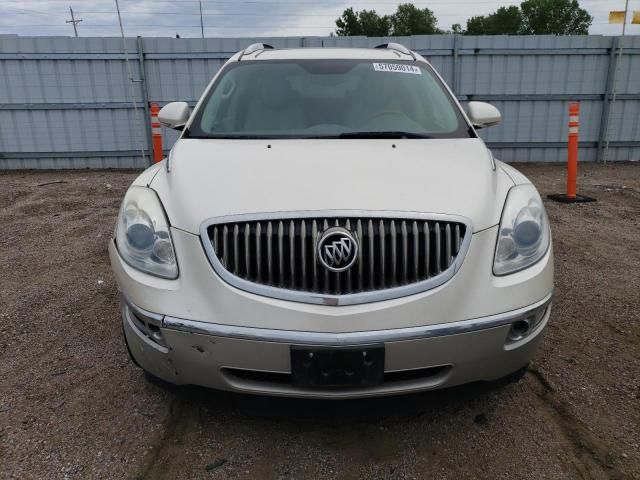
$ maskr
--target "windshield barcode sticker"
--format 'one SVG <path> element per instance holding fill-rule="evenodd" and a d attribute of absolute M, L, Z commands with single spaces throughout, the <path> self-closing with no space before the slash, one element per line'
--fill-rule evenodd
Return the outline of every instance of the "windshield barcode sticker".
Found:
<path fill-rule="evenodd" d="M 392 72 L 396 72 L 414 74 L 422 74 L 421 70 L 418 66 L 404 64 L 386 63 L 373 63 L 374 71 Z"/>

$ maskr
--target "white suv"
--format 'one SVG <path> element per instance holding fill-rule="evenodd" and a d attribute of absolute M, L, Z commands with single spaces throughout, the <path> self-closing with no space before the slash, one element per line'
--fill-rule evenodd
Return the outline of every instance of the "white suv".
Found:
<path fill-rule="evenodd" d="M 475 130 L 500 122 L 500 113 L 491 105 L 470 101 L 466 114 L 443 81 L 423 57 L 395 43 L 372 49 L 276 49 L 257 43 L 233 56 L 217 73 L 190 115 L 187 103 L 170 103 L 159 113 L 161 124 L 183 131 L 167 159 L 142 173 L 126 193 L 109 250 L 113 270 L 121 292 L 123 327 L 128 348 L 135 363 L 154 376 L 175 384 L 192 384 L 240 392 L 305 397 L 335 398 L 383 395 L 446 387 L 473 381 L 492 380 L 523 372 L 535 351 L 548 320 L 553 286 L 553 260 L 548 220 L 539 193 L 522 173 L 494 159 Z"/>

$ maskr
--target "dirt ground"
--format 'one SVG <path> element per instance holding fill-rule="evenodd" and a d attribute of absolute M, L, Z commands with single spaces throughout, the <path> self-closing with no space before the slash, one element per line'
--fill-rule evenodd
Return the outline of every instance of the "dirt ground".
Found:
<path fill-rule="evenodd" d="M 115 285 L 107 257 L 107 241 L 112 232 L 119 204 L 136 172 L 19 172 L 0 175 L 0 478 L 141 479 L 184 478 L 220 479 L 225 478 L 338 478 L 611 479 L 640 477 L 640 164 L 604 166 L 581 165 L 581 193 L 597 197 L 598 203 L 568 205 L 546 202 L 553 229 L 556 265 L 556 292 L 553 315 L 542 346 L 524 380 L 507 385 L 474 385 L 438 392 L 393 398 L 332 402 L 292 400 L 235 395 L 195 388 L 167 389 L 149 382 L 129 360 L 122 337 Z M 546 194 L 564 190 L 563 166 L 517 165 Z"/>

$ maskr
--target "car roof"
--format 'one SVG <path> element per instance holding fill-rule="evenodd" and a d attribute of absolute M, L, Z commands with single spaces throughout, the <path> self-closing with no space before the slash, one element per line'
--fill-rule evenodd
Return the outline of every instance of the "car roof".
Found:
<path fill-rule="evenodd" d="M 413 60 L 412 55 L 403 53 L 397 50 L 389 48 L 308 48 L 286 49 L 266 49 L 258 50 L 249 54 L 244 54 L 237 59 L 241 60 L 289 60 L 312 59 L 356 59 L 379 60 Z"/>

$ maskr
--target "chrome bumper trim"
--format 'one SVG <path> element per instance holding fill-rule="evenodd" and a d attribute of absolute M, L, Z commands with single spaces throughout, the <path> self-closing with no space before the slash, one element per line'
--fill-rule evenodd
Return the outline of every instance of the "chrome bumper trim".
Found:
<path fill-rule="evenodd" d="M 182 332 L 257 341 L 297 344 L 335 346 L 356 345 L 413 340 L 460 334 L 502 326 L 527 317 L 540 308 L 546 308 L 551 302 L 553 292 L 550 292 L 545 298 L 529 306 L 503 313 L 474 319 L 425 326 L 383 330 L 337 333 L 294 331 L 237 326 L 182 319 L 166 316 L 163 320 L 163 328 Z"/>

